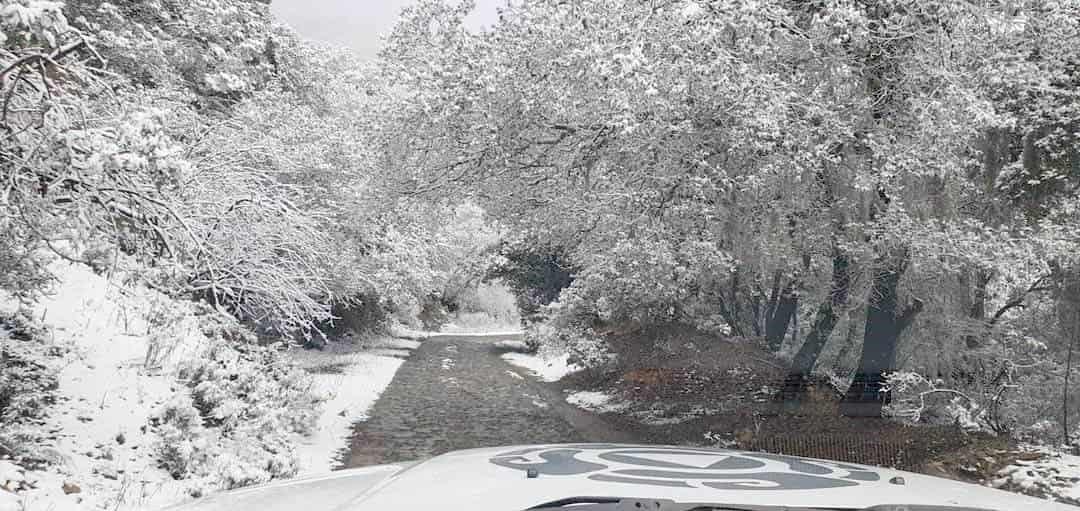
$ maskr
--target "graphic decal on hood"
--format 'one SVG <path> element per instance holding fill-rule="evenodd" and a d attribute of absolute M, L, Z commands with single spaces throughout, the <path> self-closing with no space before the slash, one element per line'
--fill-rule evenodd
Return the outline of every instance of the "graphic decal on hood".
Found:
<path fill-rule="evenodd" d="M 866 468 L 842 463 L 811 460 L 778 455 L 716 449 L 588 444 L 525 448 L 498 454 L 489 461 L 499 466 L 522 471 L 535 470 L 540 476 L 584 476 L 593 481 L 672 487 L 709 488 L 724 490 L 808 490 L 850 487 L 881 480 L 879 474 Z"/>

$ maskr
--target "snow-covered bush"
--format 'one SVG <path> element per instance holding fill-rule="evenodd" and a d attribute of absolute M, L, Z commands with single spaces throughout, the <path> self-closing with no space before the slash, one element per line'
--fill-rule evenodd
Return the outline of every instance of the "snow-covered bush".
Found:
<path fill-rule="evenodd" d="M 592 329 L 576 322 L 559 323 L 554 321 L 547 322 L 538 322 L 530 324 L 524 332 L 524 342 L 531 352 L 550 351 L 567 354 L 569 364 L 584 368 L 600 367 L 613 360 L 614 355 L 605 341 L 598 336 Z"/>
<path fill-rule="evenodd" d="M 0 4 L 0 44 L 16 46 L 55 46 L 59 37 L 70 30 L 67 19 L 62 13 L 63 3 L 51 0 L 3 0 Z"/>
<path fill-rule="evenodd" d="M 506 285 L 499 281 L 481 283 L 463 293 L 458 300 L 459 305 L 454 322 L 459 326 L 465 328 L 515 328 L 520 324 L 521 318 L 516 305 L 515 298 Z"/>
<path fill-rule="evenodd" d="M 966 430 L 972 431 L 990 429 L 989 425 L 994 419 L 984 405 L 961 391 L 946 387 L 943 380 L 934 380 L 913 372 L 894 372 L 887 375 L 886 387 L 891 393 L 892 402 L 884 408 L 885 415 L 909 424 L 932 423 L 955 424 Z"/>
<path fill-rule="evenodd" d="M 159 438 L 156 451 L 160 465 L 176 478 L 194 480 L 193 493 L 222 488 L 234 488 L 294 476 L 298 469 L 293 447 L 298 436 L 310 434 L 318 415 L 319 399 L 312 393 L 307 375 L 288 363 L 274 349 L 226 341 L 218 336 L 204 356 L 183 365 L 177 376 L 189 390 L 163 406 L 151 419 L 151 424 Z M 209 330 L 221 332 L 221 325 L 211 325 Z"/>
<path fill-rule="evenodd" d="M 646 324 L 679 321 L 689 323 L 709 324 L 715 320 L 708 293 L 716 281 L 728 275 L 733 267 L 733 262 L 727 254 L 708 243 L 690 242 L 675 243 L 660 239 L 635 239 L 619 241 L 609 249 L 589 254 L 583 270 L 559 298 L 564 307 L 575 309 L 578 314 L 592 315 L 601 321 L 614 323 L 632 321 Z"/>
<path fill-rule="evenodd" d="M 24 224 L 0 217 L 0 290 L 5 290 L 22 299 L 32 298 L 51 280 L 47 268 L 48 256 L 39 250 L 39 242 L 32 233 L 28 232 Z"/>
<path fill-rule="evenodd" d="M 1060 443 L 1064 436 L 1062 429 L 1061 414 L 1063 399 L 1062 375 L 1053 364 L 1043 363 L 1026 367 L 1017 367 L 1004 363 L 990 374 L 969 372 L 962 378 L 933 378 L 910 371 L 900 371 L 888 374 L 886 387 L 891 393 L 892 403 L 884 408 L 885 415 L 909 424 L 953 424 L 970 431 L 983 431 L 995 434 L 1006 434 L 1018 439 L 1044 445 Z"/>
<path fill-rule="evenodd" d="M 156 449 L 160 466 L 176 479 L 184 479 L 196 474 L 212 461 L 213 455 L 207 449 L 211 446 L 207 440 L 208 434 L 202 424 L 202 418 L 198 410 L 194 408 L 191 397 L 180 395 L 165 405 L 161 411 L 150 419 L 157 424 L 156 432 L 160 440 Z"/>
<path fill-rule="evenodd" d="M 42 432 L 38 427 L 51 406 L 55 404 L 55 392 L 57 385 L 56 368 L 50 359 L 59 352 L 44 344 L 45 332 L 34 324 L 28 316 L 20 313 L 0 313 L 0 456 L 6 456 L 16 459 L 25 464 L 35 464 L 43 461 L 38 454 Z"/>

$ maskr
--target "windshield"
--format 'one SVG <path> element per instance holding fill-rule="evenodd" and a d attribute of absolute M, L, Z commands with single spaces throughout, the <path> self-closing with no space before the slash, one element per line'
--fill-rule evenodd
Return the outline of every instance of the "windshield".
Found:
<path fill-rule="evenodd" d="M 651 496 L 674 504 L 719 502 L 733 509 L 862 509 L 895 505 L 1010 510 L 1080 504 L 1080 380 L 1075 373 L 1080 325 L 1080 0 L 591 0 L 0 0 L 0 509 L 156 509 L 177 504 L 234 507 L 236 498 L 270 508 L 322 507 L 502 511 L 584 496 L 618 496 L 618 502 L 581 502 L 564 508 L 600 509 Z"/>

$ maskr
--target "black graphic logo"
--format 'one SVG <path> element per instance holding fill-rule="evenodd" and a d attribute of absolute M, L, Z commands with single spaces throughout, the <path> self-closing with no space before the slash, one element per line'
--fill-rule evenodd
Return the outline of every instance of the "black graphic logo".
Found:
<path fill-rule="evenodd" d="M 804 490 L 849 487 L 880 480 L 879 474 L 866 468 L 847 464 L 804 459 L 778 455 L 712 449 L 584 444 L 527 448 L 498 454 L 489 460 L 495 465 L 523 471 L 534 470 L 542 476 L 584 476 L 595 481 L 681 488 L 710 488 L 724 490 Z"/>

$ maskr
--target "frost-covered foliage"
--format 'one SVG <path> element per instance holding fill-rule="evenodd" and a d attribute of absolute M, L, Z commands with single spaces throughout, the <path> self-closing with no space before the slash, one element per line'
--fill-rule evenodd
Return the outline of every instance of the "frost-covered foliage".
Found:
<path fill-rule="evenodd" d="M 531 352 L 552 353 L 566 354 L 566 363 L 581 368 L 593 368 L 600 367 L 614 360 L 614 355 L 605 341 L 597 335 L 593 329 L 580 323 L 537 322 L 530 325 L 524 332 L 524 342 Z"/>
<path fill-rule="evenodd" d="M 1072 314 L 1080 288 L 1065 285 L 1080 249 L 1076 228 L 1080 154 L 1077 150 L 1080 2 L 1026 2 L 1005 10 L 979 2 L 796 3 L 775 1 L 733 6 L 721 2 L 609 3 L 526 2 L 509 6 L 490 30 L 474 34 L 462 25 L 468 7 L 427 0 L 408 10 L 388 40 L 379 71 L 399 87 L 387 94 L 386 153 L 401 186 L 420 194 L 468 193 L 534 247 L 565 247 L 573 282 L 562 294 L 561 324 L 574 328 L 594 322 L 678 322 L 761 341 L 777 354 L 792 353 L 792 373 L 800 377 L 829 364 L 858 379 L 845 401 L 874 414 L 880 411 L 884 373 L 911 371 L 951 388 L 970 379 L 984 407 L 1001 392 L 1029 405 L 1056 399 L 1017 387 L 1038 384 L 1038 372 L 1065 381 L 1065 366 L 1078 338 Z M 1025 352 L 1018 338 L 1031 338 L 1048 349 Z M 1009 361 L 1007 386 L 1000 386 L 1001 361 Z"/>
<path fill-rule="evenodd" d="M 456 310 L 452 321 L 459 328 L 472 331 L 486 331 L 517 330 L 521 324 L 521 318 L 516 302 L 515 296 L 503 282 L 497 280 L 490 282 L 482 282 L 465 291 L 458 297 Z"/>
<path fill-rule="evenodd" d="M 361 242 L 347 248 L 346 256 L 337 261 L 338 283 L 348 285 L 344 295 L 346 302 L 361 297 L 376 297 L 381 305 L 403 323 L 414 324 L 422 315 L 428 328 L 436 328 L 449 319 L 449 313 L 460 308 L 462 296 L 479 285 L 493 259 L 488 247 L 498 240 L 498 232 L 485 218 L 483 210 L 473 204 L 433 204 L 403 199 L 377 217 L 362 224 L 362 230 L 351 235 Z"/>
<path fill-rule="evenodd" d="M 931 380 L 917 373 L 905 372 L 895 372 L 888 376 L 888 389 L 892 394 L 893 403 L 884 410 L 887 415 L 911 424 L 928 423 L 954 424 L 968 431 L 992 430 L 1004 423 L 996 410 L 986 408 L 994 402 L 981 402 L 960 391 L 944 387 L 944 380 Z"/>
<path fill-rule="evenodd" d="M 34 234 L 28 231 L 25 226 L 0 217 L 0 288 L 24 299 L 32 299 L 50 280 L 47 268 L 49 257 L 37 250 L 38 241 Z"/>
<path fill-rule="evenodd" d="M 300 212 L 287 190 L 275 183 L 267 169 L 242 158 L 225 158 L 228 146 L 211 155 L 201 144 L 217 142 L 213 136 L 229 124 L 194 111 L 191 101 L 208 95 L 185 86 L 200 81 L 190 74 L 210 72 L 190 59 L 203 59 L 189 32 L 216 34 L 207 42 L 229 39 L 218 66 L 244 73 L 245 79 L 265 89 L 274 73 L 268 57 L 256 58 L 269 45 L 271 21 L 266 7 L 256 3 L 224 0 L 199 2 L 148 2 L 121 8 L 105 2 L 30 2 L 7 17 L 5 55 L 15 61 L 6 72 L 18 78 L 4 82 L 6 146 L 2 167 L 5 185 L 0 225 L 13 239 L 29 241 L 30 253 L 38 245 L 71 260 L 84 260 L 86 247 L 105 241 L 145 265 L 162 264 L 155 283 L 178 294 L 203 295 L 247 319 L 284 333 L 302 332 L 312 321 L 327 316 L 326 307 L 309 303 L 311 296 L 325 298 L 317 259 L 328 247 L 314 227 L 319 217 Z M 34 282 L 32 268 L 16 268 L 25 284 Z M 27 38 L 43 43 L 41 47 L 16 45 Z M 234 148 L 234 154 L 252 151 Z M 49 9 L 32 9 L 48 3 Z"/>
<path fill-rule="evenodd" d="M 305 373 L 292 366 L 273 350 L 217 337 L 205 356 L 182 367 L 178 377 L 189 390 L 163 406 L 150 421 L 160 439 L 156 451 L 161 466 L 175 478 L 195 480 L 194 493 L 223 488 L 235 488 L 295 475 L 298 469 L 294 448 L 298 436 L 310 434 L 318 414 L 318 399 L 310 392 L 310 383 Z"/>
<path fill-rule="evenodd" d="M 309 338 L 333 318 L 331 308 L 363 296 L 375 296 L 381 306 L 413 317 L 430 297 L 451 296 L 470 286 L 483 261 L 481 249 L 494 235 L 476 206 L 422 208 L 402 203 L 374 175 L 380 156 L 372 148 L 380 98 L 357 92 L 384 87 L 345 51 L 302 43 L 289 29 L 275 23 L 265 3 L 245 0 L 154 0 L 146 2 L 58 2 L 4 0 L 0 18 L 5 36 L 0 58 L 4 62 L 0 207 L 0 286 L 29 296 L 47 280 L 40 261 L 43 250 L 111 272 L 119 262 L 134 261 L 142 279 L 171 295 L 200 299 L 231 312 L 266 333 Z M 446 214 L 455 215 L 456 222 L 443 222 Z"/>
<path fill-rule="evenodd" d="M 726 279 L 734 269 L 733 261 L 726 253 L 707 243 L 693 242 L 674 244 L 664 240 L 637 239 L 621 241 L 599 253 L 582 257 L 584 269 L 560 296 L 561 307 L 575 310 L 580 313 L 593 315 L 601 321 L 615 323 L 630 321 L 647 324 L 674 322 L 696 323 L 715 319 L 717 283 Z"/>
<path fill-rule="evenodd" d="M 43 419 L 55 402 L 58 365 L 56 358 L 60 353 L 57 348 L 45 345 L 46 333 L 23 313 L 0 313 L 0 457 L 9 457 L 29 466 L 44 462 L 40 452 L 42 432 L 39 427 Z"/>

